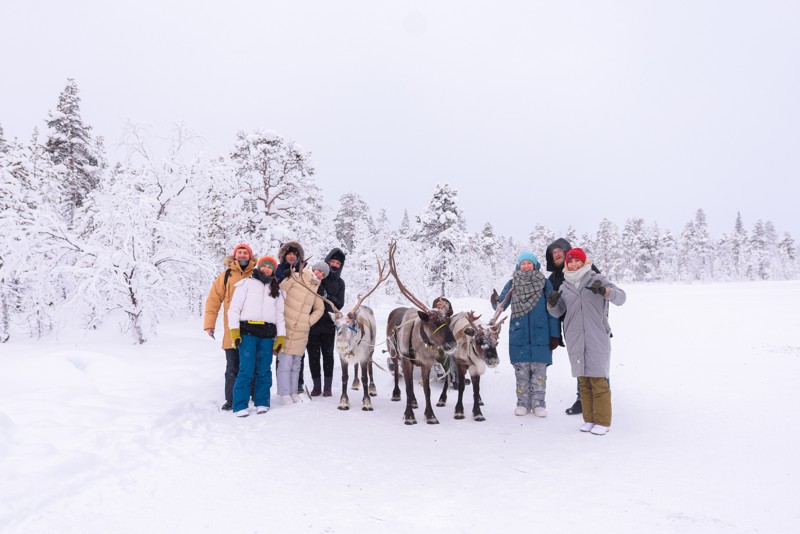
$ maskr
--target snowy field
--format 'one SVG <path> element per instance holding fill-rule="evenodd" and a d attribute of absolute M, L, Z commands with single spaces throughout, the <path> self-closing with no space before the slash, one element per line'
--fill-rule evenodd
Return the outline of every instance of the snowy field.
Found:
<path fill-rule="evenodd" d="M 797 450 L 800 425 L 794 415 L 793 377 L 800 375 L 800 281 L 696 285 L 627 285 L 628 303 L 611 309 L 613 425 L 610 434 L 601 437 L 578 432 L 581 417 L 564 414 L 576 394 L 564 348 L 557 350 L 548 377 L 547 418 L 515 417 L 514 374 L 507 357 L 506 328 L 500 348 L 501 364 L 482 379 L 485 421 L 453 420 L 453 394 L 446 407 L 434 409 L 442 424 L 405 426 L 401 419 L 405 403 L 390 402 L 391 377 L 376 368 L 378 391 L 374 412 L 360 412 L 359 392 L 351 392 L 351 411 L 337 411 L 340 382 L 334 380 L 334 396 L 282 407 L 273 386 L 271 412 L 241 420 L 221 411 L 224 357 L 218 343 L 202 333 L 200 317 L 162 325 L 160 338 L 141 346 L 130 345 L 128 336 L 113 331 L 64 333 L 40 342 L 20 341 L 0 346 L 0 531 L 17 533 L 300 532 L 579 532 L 798 532 L 800 465 Z M 490 316 L 489 302 L 464 298 L 453 302 L 457 310 L 473 308 Z M 373 301 L 381 326 L 394 303 Z M 385 353 L 375 357 L 385 368 Z"/>

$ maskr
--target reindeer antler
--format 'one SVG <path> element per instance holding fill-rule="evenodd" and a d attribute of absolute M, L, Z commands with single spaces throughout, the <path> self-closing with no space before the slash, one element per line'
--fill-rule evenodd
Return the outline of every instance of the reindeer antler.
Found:
<path fill-rule="evenodd" d="M 376 254 L 376 258 L 378 270 L 378 280 L 372 289 L 362 296 L 359 296 L 358 300 L 348 314 L 348 316 L 351 320 L 354 317 L 356 312 L 365 299 L 375 291 L 381 283 L 385 281 L 389 277 L 391 273 L 386 273 L 384 276 L 384 271 L 386 267 L 385 261 L 382 265 L 380 258 Z"/>
<path fill-rule="evenodd" d="M 479 319 L 482 315 L 475 316 L 473 310 L 471 310 L 467 313 L 466 318 L 470 325 L 477 330 L 478 326 L 475 324 Z"/>
<path fill-rule="evenodd" d="M 390 244 L 388 261 L 391 275 L 393 276 L 402 294 L 413 304 L 421 310 L 427 312 L 430 310 L 422 301 L 412 294 L 400 280 L 396 268 L 394 257 L 396 249 L 396 242 L 394 239 Z"/>
<path fill-rule="evenodd" d="M 494 326 L 497 320 L 500 315 L 505 309 L 506 305 L 510 298 L 513 290 L 513 283 L 502 302 L 497 305 L 495 313 L 491 320 L 489 322 L 489 326 Z M 501 320 L 499 324 L 501 324 L 508 317 L 506 316 Z"/>
<path fill-rule="evenodd" d="M 318 294 L 317 291 L 305 284 L 305 283 L 302 279 L 302 270 L 300 274 L 299 272 L 295 277 L 295 273 L 290 273 L 290 276 L 303 287 L 313 294 L 316 297 L 322 300 L 330 306 L 337 316 L 337 317 L 342 315 L 339 309 L 335 305 L 332 301 L 323 296 Z"/>

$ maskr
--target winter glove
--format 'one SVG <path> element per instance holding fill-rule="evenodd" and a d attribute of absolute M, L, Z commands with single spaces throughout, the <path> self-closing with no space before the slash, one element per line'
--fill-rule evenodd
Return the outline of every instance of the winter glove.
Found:
<path fill-rule="evenodd" d="M 273 352 L 278 355 L 281 351 L 283 347 L 285 340 L 285 336 L 276 336 L 273 346 Z"/>
<path fill-rule="evenodd" d="M 559 301 L 560 297 L 560 292 L 558 291 L 553 291 L 549 296 L 547 300 L 548 305 L 551 307 L 555 307 Z"/>
<path fill-rule="evenodd" d="M 239 328 L 232 328 L 234 329 L 230 329 L 230 335 L 234 348 L 238 349 L 238 348 L 242 341 L 242 339 Z"/>
<path fill-rule="evenodd" d="M 497 309 L 498 300 L 499 296 L 495 289 L 493 289 L 490 299 L 493 309 Z"/>
<path fill-rule="evenodd" d="M 600 280 L 595 280 L 592 284 L 592 285 L 588 287 L 594 294 L 598 294 L 604 297 L 605 295 L 605 289 L 607 288 L 602 287 Z"/>
<path fill-rule="evenodd" d="M 555 337 L 551 337 L 550 340 L 550 350 L 552 351 L 559 347 L 560 345 L 560 338 Z"/>

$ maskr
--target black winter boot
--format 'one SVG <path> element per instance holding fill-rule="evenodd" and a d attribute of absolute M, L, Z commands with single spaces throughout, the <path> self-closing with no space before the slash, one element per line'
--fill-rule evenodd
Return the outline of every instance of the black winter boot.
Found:
<path fill-rule="evenodd" d="M 321 382 L 319 377 L 312 377 L 313 384 L 313 388 L 310 394 L 312 397 L 316 397 L 321 395 L 322 393 L 321 386 Z"/>
<path fill-rule="evenodd" d="M 575 402 L 571 407 L 566 409 L 566 414 L 572 415 L 581 414 L 582 412 L 582 404 L 580 399 L 579 399 L 575 401 Z"/>
<path fill-rule="evenodd" d="M 325 378 L 324 376 L 324 386 L 323 395 L 324 397 L 328 397 L 332 396 L 331 386 L 332 384 L 332 378 L 334 377 L 330 377 L 326 376 Z"/>

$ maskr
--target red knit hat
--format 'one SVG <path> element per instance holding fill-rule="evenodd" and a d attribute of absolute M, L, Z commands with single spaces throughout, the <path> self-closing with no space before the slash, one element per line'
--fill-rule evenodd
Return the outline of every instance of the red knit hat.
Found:
<path fill-rule="evenodd" d="M 586 264 L 587 257 L 584 251 L 580 248 L 573 248 L 566 253 L 565 259 L 565 263 L 572 259 L 577 259 Z"/>
<path fill-rule="evenodd" d="M 274 257 L 270 256 L 265 256 L 260 258 L 257 263 L 257 267 L 260 269 L 263 265 L 267 264 L 271 264 L 272 268 L 273 268 L 273 272 L 277 269 L 278 263 Z"/>
<path fill-rule="evenodd" d="M 239 244 L 238 244 L 234 247 L 232 255 L 235 257 L 236 253 L 238 249 L 242 248 L 248 251 L 250 256 L 250 259 L 253 259 L 253 253 L 251 247 L 245 243 L 241 243 Z"/>

